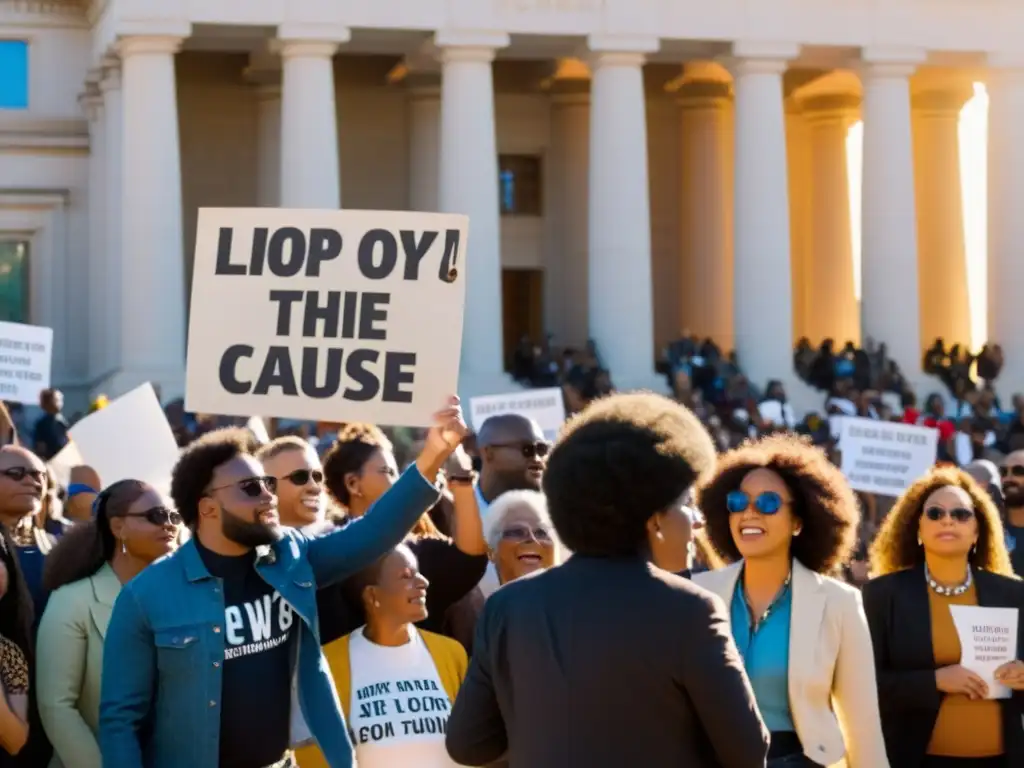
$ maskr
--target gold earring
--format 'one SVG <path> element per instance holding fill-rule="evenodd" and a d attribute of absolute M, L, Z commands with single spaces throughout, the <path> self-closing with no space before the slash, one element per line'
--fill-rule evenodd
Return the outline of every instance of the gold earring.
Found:
<path fill-rule="evenodd" d="M 127 550 L 126 543 L 125 539 L 121 538 L 121 548 L 122 554 L 127 554 Z"/>
<path fill-rule="evenodd" d="M 921 538 L 920 534 L 918 534 L 917 539 L 917 544 L 918 546 L 922 546 L 923 543 Z"/>
<path fill-rule="evenodd" d="M 375 600 L 373 604 L 375 608 L 380 608 L 380 602 L 376 600 Z"/>

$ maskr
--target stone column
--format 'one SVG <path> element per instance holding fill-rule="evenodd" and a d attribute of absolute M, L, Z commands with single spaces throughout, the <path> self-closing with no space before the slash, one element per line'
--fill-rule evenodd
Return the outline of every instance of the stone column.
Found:
<path fill-rule="evenodd" d="M 116 379 L 119 394 L 148 380 L 159 386 L 165 401 L 184 395 L 185 331 L 186 304 L 183 250 L 181 173 L 174 57 L 181 44 L 181 37 L 164 35 L 122 37 L 118 45 L 123 67 L 123 116 L 122 257 L 120 279 L 122 302 L 122 368 Z"/>
<path fill-rule="evenodd" d="M 1005 61 L 994 59 L 988 83 L 990 99 L 988 161 L 988 339 L 1002 346 L 1005 357 L 1004 368 L 998 380 L 1005 404 L 1013 393 L 1019 392 L 1024 378 L 1024 335 L 1021 331 L 1021 288 L 1024 284 L 1024 258 L 1021 253 L 1024 242 L 1024 144 L 1021 140 L 1021 128 L 1024 124 L 1024 60 L 1018 56 L 1016 60 Z"/>
<path fill-rule="evenodd" d="M 681 199 L 680 224 L 682 249 L 680 329 L 688 329 L 702 337 L 710 337 L 725 350 L 733 349 L 733 243 L 732 220 L 733 196 L 732 160 L 733 122 L 730 82 L 726 81 L 697 81 L 684 82 L 677 92 L 680 109 L 680 167 Z"/>
<path fill-rule="evenodd" d="M 736 110 L 734 254 L 736 347 L 740 365 L 755 386 L 764 386 L 769 379 L 778 378 L 787 381 L 793 379 L 792 292 L 785 121 L 783 103 L 782 76 L 789 60 L 798 54 L 798 45 L 737 45 L 733 65 Z"/>
<path fill-rule="evenodd" d="M 103 251 L 96 256 L 103 262 L 103 273 L 107 279 L 105 294 L 107 298 L 103 313 L 103 335 L 106 340 L 97 388 L 101 390 L 110 386 L 111 378 L 122 368 L 122 292 L 121 283 L 123 235 L 122 224 L 124 149 L 122 140 L 124 120 L 120 60 L 110 59 L 105 62 L 100 88 L 103 99 L 104 142 L 103 155 L 104 169 L 103 212 L 104 222 Z M 111 390 L 106 393 L 112 396 L 118 394 Z"/>
<path fill-rule="evenodd" d="M 280 145 L 281 168 L 280 185 L 281 205 L 287 208 L 340 209 L 341 193 L 338 126 L 333 57 L 339 46 L 350 39 L 350 31 L 343 28 L 300 28 L 283 24 L 279 29 L 275 47 L 282 57 L 282 88 Z"/>
<path fill-rule="evenodd" d="M 558 343 L 582 350 L 590 336 L 588 314 L 588 222 L 590 131 L 590 80 L 569 80 L 555 83 L 551 90 L 551 147 L 549 167 L 549 184 L 555 195 L 548 216 L 557 210 L 557 221 L 550 221 L 554 246 L 547 261 L 546 276 L 546 317 L 551 318 L 548 329 L 555 334 Z"/>
<path fill-rule="evenodd" d="M 849 181 L 846 146 L 848 130 L 856 119 L 860 101 L 859 96 L 843 94 L 822 94 L 803 100 L 803 114 L 807 125 L 810 151 L 811 187 L 809 220 L 811 231 L 811 249 L 804 264 L 807 289 L 805 296 L 808 326 L 814 331 L 815 337 L 832 338 L 840 347 L 848 341 L 860 344 L 860 322 L 855 287 L 850 214 Z"/>
<path fill-rule="evenodd" d="M 646 99 L 642 69 L 646 56 L 659 48 L 657 39 L 620 39 L 591 37 L 589 41 L 592 68 L 589 173 L 589 241 L 589 330 L 616 386 L 621 389 L 649 388 L 665 390 L 666 382 L 654 373 L 652 258 L 646 119 Z"/>
<path fill-rule="evenodd" d="M 467 282 L 460 371 L 459 394 L 465 399 L 477 395 L 502 393 L 515 387 L 504 370 L 498 173 L 492 64 L 496 50 L 510 44 L 505 34 L 483 35 L 456 33 L 438 33 L 435 38 L 442 65 L 440 165 L 440 207 L 443 212 L 467 214 L 470 222 L 464 275 Z"/>
<path fill-rule="evenodd" d="M 972 84 L 951 82 L 943 86 L 927 85 L 912 92 L 913 128 L 919 256 L 919 287 L 921 318 L 921 347 L 932 346 L 936 338 L 942 338 L 947 345 L 958 343 L 971 346 L 971 321 L 965 240 L 959 145 L 959 118 L 962 107 L 973 94 Z"/>
<path fill-rule="evenodd" d="M 909 83 L 909 77 L 924 59 L 923 53 L 915 50 L 883 50 L 865 49 L 862 54 L 863 106 L 862 256 L 862 334 L 887 345 L 890 357 L 896 361 L 909 381 L 922 387 L 920 317 L 918 291 L 918 253 Z"/>
<path fill-rule="evenodd" d="M 441 90 L 439 76 L 432 74 L 419 73 L 410 75 L 406 85 L 409 96 L 410 156 L 410 178 L 409 183 L 410 209 L 415 211 L 435 212 L 439 209 L 441 127 Z"/>
<path fill-rule="evenodd" d="M 813 192 L 811 184 L 811 159 L 809 129 L 797 99 L 792 96 L 784 101 L 786 128 L 788 185 L 789 195 L 791 254 L 793 336 L 795 340 L 807 336 L 813 344 L 818 344 L 823 338 L 810 318 L 808 310 L 810 284 L 807 265 L 811 257 L 812 249 L 811 225 L 810 221 Z"/>
<path fill-rule="evenodd" d="M 104 185 L 104 154 L 106 138 L 104 124 L 103 96 L 99 89 L 99 82 L 103 73 L 95 73 L 88 83 L 86 92 L 81 100 L 89 122 L 88 207 L 89 225 L 88 258 L 88 357 L 88 378 L 94 382 L 104 374 L 103 364 L 109 358 L 106 316 L 107 310 L 109 279 L 106 271 L 105 244 L 107 209 Z"/>
<path fill-rule="evenodd" d="M 281 166 L 282 90 L 280 84 L 262 84 L 257 87 L 258 108 L 257 119 L 258 167 L 257 188 L 259 205 L 263 207 L 277 207 L 281 205 Z"/>

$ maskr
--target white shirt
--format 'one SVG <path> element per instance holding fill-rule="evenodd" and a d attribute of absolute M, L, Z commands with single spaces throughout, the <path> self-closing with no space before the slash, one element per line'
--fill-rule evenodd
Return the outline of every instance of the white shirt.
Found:
<path fill-rule="evenodd" d="M 500 587 L 500 583 L 494 563 L 489 561 L 484 575 L 478 585 L 484 598 L 488 597 Z M 482 518 L 489 507 L 489 503 L 485 499 L 479 489 L 479 485 L 474 487 L 479 513 Z"/>
<path fill-rule="evenodd" d="M 454 768 L 458 765 L 450 759 L 445 748 L 445 732 L 452 707 L 427 648 L 418 632 L 407 645 L 396 647 L 379 646 L 366 639 L 363 627 L 352 633 L 350 641 L 350 663 L 352 682 L 349 722 L 356 750 L 356 759 L 360 768 Z"/>

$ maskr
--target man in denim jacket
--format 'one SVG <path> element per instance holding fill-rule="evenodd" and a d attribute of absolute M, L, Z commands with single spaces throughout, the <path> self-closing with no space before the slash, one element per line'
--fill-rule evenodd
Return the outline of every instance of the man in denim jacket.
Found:
<path fill-rule="evenodd" d="M 355 763 L 348 732 L 320 645 L 315 595 L 317 588 L 343 579 L 370 564 L 404 538 L 413 524 L 439 497 L 433 479 L 466 432 L 456 397 L 447 409 L 440 412 L 419 457 L 365 517 L 320 538 L 311 538 L 279 524 L 273 478 L 267 478 L 246 432 L 232 429 L 209 433 L 185 449 L 172 475 L 172 497 L 195 536 L 174 554 L 152 565 L 123 587 L 114 607 L 105 640 L 99 740 L 105 766 L 120 768 L 256 768 L 293 765 L 289 750 L 294 699 L 309 730 L 333 768 L 349 768 Z"/>

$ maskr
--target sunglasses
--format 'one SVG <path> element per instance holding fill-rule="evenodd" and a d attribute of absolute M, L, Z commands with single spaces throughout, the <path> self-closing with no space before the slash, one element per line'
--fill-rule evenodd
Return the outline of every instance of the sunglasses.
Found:
<path fill-rule="evenodd" d="M 307 469 L 299 469 L 290 473 L 283 478 L 296 486 L 304 486 L 308 484 L 311 477 L 315 484 L 320 485 L 323 483 L 324 477 L 323 471 L 316 469 L 311 470 Z"/>
<path fill-rule="evenodd" d="M 16 482 L 21 482 L 25 477 L 29 477 L 38 482 L 42 482 L 46 474 L 44 471 L 18 466 L 20 467 L 13 467 L 2 470 L 2 474 L 8 478 Z"/>
<path fill-rule="evenodd" d="M 736 514 L 744 512 L 753 504 L 754 510 L 763 515 L 773 515 L 779 512 L 786 502 L 779 493 L 772 491 L 764 491 L 752 499 L 748 493 L 738 490 L 728 493 L 726 500 L 726 504 L 729 514 Z"/>
<path fill-rule="evenodd" d="M 974 516 L 974 512 L 969 509 L 960 507 L 949 510 L 939 507 L 930 507 L 923 512 L 927 518 L 932 521 L 937 522 L 942 520 L 948 516 L 958 523 L 966 523 Z"/>
<path fill-rule="evenodd" d="M 523 543 L 528 541 L 532 538 L 541 543 L 551 543 L 552 539 L 550 531 L 541 527 L 532 529 L 526 526 L 511 526 L 502 530 L 501 539 L 512 543 Z"/>
<path fill-rule="evenodd" d="M 542 440 L 537 442 L 513 443 L 500 443 L 492 444 L 492 447 L 499 448 L 505 448 L 519 450 L 524 458 L 530 459 L 537 458 L 543 458 L 547 456 L 550 450 L 550 444 Z"/>
<path fill-rule="evenodd" d="M 177 511 L 171 510 L 165 507 L 155 507 L 140 513 L 129 513 L 123 516 L 130 517 L 136 517 L 143 518 L 152 525 L 159 527 L 164 527 L 168 525 L 176 527 L 183 525 L 183 519 Z"/>
<path fill-rule="evenodd" d="M 1020 478 L 1024 477 L 1024 465 L 1011 465 L 1007 466 L 1001 466 L 999 469 L 1000 475 L 1004 478 L 1011 475 L 1016 478 Z"/>
<path fill-rule="evenodd" d="M 277 478 L 270 476 L 252 477 L 210 489 L 210 493 L 232 487 L 237 487 L 246 496 L 252 498 L 256 498 L 260 496 L 264 489 L 271 494 L 276 494 L 277 484 Z"/>

